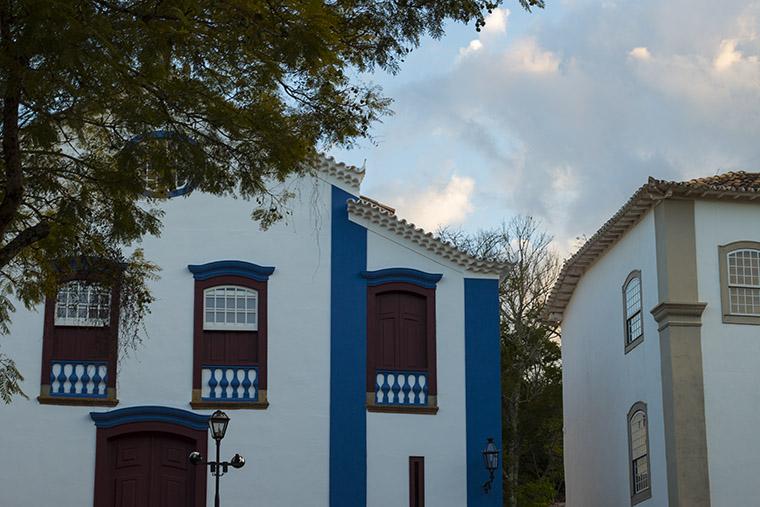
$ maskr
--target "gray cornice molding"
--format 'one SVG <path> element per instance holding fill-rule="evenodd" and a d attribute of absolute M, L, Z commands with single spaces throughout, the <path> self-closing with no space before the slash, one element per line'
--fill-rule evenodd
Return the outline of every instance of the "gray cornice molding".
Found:
<path fill-rule="evenodd" d="M 659 325 L 658 331 L 670 326 L 693 327 L 697 327 L 701 326 L 701 317 L 708 303 L 700 302 L 679 302 L 665 301 L 652 308 L 650 312 Z"/>

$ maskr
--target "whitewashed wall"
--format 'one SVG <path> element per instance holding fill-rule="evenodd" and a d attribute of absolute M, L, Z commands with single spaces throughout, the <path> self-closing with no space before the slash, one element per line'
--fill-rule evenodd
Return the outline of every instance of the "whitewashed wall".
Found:
<path fill-rule="evenodd" d="M 432 254 L 423 255 L 417 252 L 404 240 L 384 233 L 368 224 L 363 224 L 368 227 L 368 271 L 394 267 L 407 267 L 427 272 L 444 274 L 436 288 L 436 334 L 438 397 L 439 412 L 435 415 L 367 413 L 367 507 L 408 506 L 408 456 L 425 456 L 425 484 L 426 504 L 438 507 L 462 507 L 467 504 L 465 383 L 464 304 L 464 272 L 455 266 L 437 261 Z"/>
<path fill-rule="evenodd" d="M 117 388 L 120 408 L 138 405 L 164 405 L 190 410 L 192 371 L 192 346 L 193 278 L 186 265 L 229 259 L 242 260 L 277 267 L 268 284 L 268 398 L 271 406 L 265 411 L 230 410 L 231 423 L 222 448 L 226 458 L 238 451 L 248 459 L 244 469 L 231 471 L 223 480 L 222 498 L 226 505 L 249 505 L 254 491 L 257 505 L 286 506 L 326 506 L 328 502 L 330 340 L 329 282 L 330 278 L 330 186 L 322 180 L 307 178 L 291 184 L 300 196 L 293 204 L 294 215 L 263 233 L 249 217 L 255 203 L 195 193 L 166 202 L 162 237 L 146 239 L 142 244 L 148 259 L 162 266 L 161 279 L 151 285 L 157 299 L 146 322 L 150 337 L 137 351 L 121 359 Z M 0 505 L 7 507 L 54 505 L 69 506 L 92 506 L 96 429 L 88 414 L 106 408 L 39 405 L 34 398 L 38 395 L 42 341 L 42 313 L 19 308 L 15 316 L 11 335 L 2 338 L 2 350 L 15 359 L 26 378 L 23 388 L 31 400 L 17 399 L 12 406 L 0 406 Z M 209 505 L 213 505 L 213 488 L 209 487 Z"/>
<path fill-rule="evenodd" d="M 695 207 L 696 238 L 699 293 L 700 300 L 708 303 L 702 319 L 702 342 L 707 439 L 712 506 L 757 505 L 757 478 L 760 473 L 760 441 L 757 430 L 760 419 L 760 326 L 722 323 L 718 254 L 718 246 L 736 241 L 747 240 L 760 241 L 760 207 L 756 204 L 707 201 L 697 201 Z"/>
<path fill-rule="evenodd" d="M 565 475 L 568 507 L 606 507 L 630 505 L 629 460 L 627 424 L 627 413 L 636 401 L 646 402 L 648 410 L 652 497 L 638 505 L 650 507 L 667 505 L 667 492 L 663 426 L 659 339 L 656 323 L 649 311 L 658 303 L 654 222 L 651 211 L 582 276 L 564 315 L 562 334 Z M 629 273 L 636 269 L 641 269 L 644 342 L 624 355 L 622 286 Z"/>

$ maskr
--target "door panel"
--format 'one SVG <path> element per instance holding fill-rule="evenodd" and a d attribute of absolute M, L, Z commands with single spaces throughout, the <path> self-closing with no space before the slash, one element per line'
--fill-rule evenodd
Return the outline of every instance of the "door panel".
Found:
<path fill-rule="evenodd" d="M 188 456 L 195 446 L 195 442 L 188 438 L 168 433 L 150 432 L 139 432 L 115 437 L 109 441 L 109 455 L 111 459 L 111 467 L 110 474 L 113 479 L 113 507 L 199 507 L 204 504 L 202 500 L 197 502 L 194 497 L 196 470 L 188 463 Z"/>

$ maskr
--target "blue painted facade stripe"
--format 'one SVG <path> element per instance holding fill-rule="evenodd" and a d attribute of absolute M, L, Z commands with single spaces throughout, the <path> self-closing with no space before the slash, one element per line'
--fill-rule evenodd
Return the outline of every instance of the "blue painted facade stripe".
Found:
<path fill-rule="evenodd" d="M 503 454 L 499 455 L 499 468 L 495 473 L 495 479 L 491 490 L 487 495 L 482 488 L 488 477 L 482 454 L 489 437 L 493 438 L 498 448 L 502 450 L 500 360 L 498 280 L 484 279 L 465 279 L 465 341 L 466 397 L 467 487 L 467 507 L 503 507 L 502 472 Z"/>
<path fill-rule="evenodd" d="M 366 505 L 367 462 L 366 433 L 366 310 L 367 284 L 361 273 L 366 270 L 367 250 L 367 230 L 348 220 L 347 200 L 356 197 L 334 186 L 331 197 L 331 329 L 330 436 L 329 485 L 330 507 L 357 507 Z"/>
<path fill-rule="evenodd" d="M 367 280 L 367 285 L 371 286 L 375 286 L 387 283 L 401 282 L 413 284 L 425 288 L 434 289 L 443 275 L 435 273 L 429 273 L 409 268 L 388 268 L 375 271 L 364 271 L 360 274 Z"/>
<path fill-rule="evenodd" d="M 274 272 L 275 268 L 270 266 L 260 266 L 256 264 L 248 262 L 236 260 L 224 260 L 222 261 L 216 261 L 200 265 L 188 265 L 188 269 L 192 272 L 195 280 L 206 280 L 214 277 L 225 276 L 239 276 L 262 282 L 267 281 L 270 275 Z"/>
<path fill-rule="evenodd" d="M 129 423 L 152 422 L 161 422 L 179 425 L 192 429 L 203 430 L 208 428 L 209 415 L 204 415 L 176 408 L 160 406 L 136 406 L 104 412 L 89 412 L 97 428 L 110 428 Z"/>

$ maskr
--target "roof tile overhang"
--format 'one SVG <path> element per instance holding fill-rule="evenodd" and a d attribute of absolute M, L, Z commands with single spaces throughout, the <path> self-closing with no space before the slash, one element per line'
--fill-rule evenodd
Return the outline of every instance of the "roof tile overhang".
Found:
<path fill-rule="evenodd" d="M 317 172 L 327 175 L 348 186 L 354 193 L 359 194 L 360 186 L 365 176 L 365 169 L 346 164 L 335 160 L 332 156 L 328 156 L 320 152 L 313 161 L 312 166 Z"/>
<path fill-rule="evenodd" d="M 413 224 L 397 217 L 391 208 L 380 204 L 373 200 L 365 198 L 348 199 L 348 209 L 349 217 L 363 219 L 397 235 L 429 251 L 474 273 L 488 274 L 504 276 L 510 268 L 509 264 L 481 259 L 473 256 L 436 236 L 417 227 Z"/>
<path fill-rule="evenodd" d="M 712 199 L 738 201 L 754 201 L 760 199 L 760 173 L 750 173 L 739 171 L 681 182 L 661 180 L 650 177 L 647 183 L 638 189 L 628 201 L 590 238 L 582 245 L 578 251 L 565 261 L 548 300 L 544 315 L 546 319 L 557 323 L 562 321 L 564 311 L 571 298 L 580 279 L 591 266 L 601 257 L 656 204 L 664 199 L 672 198 L 691 199 Z"/>

